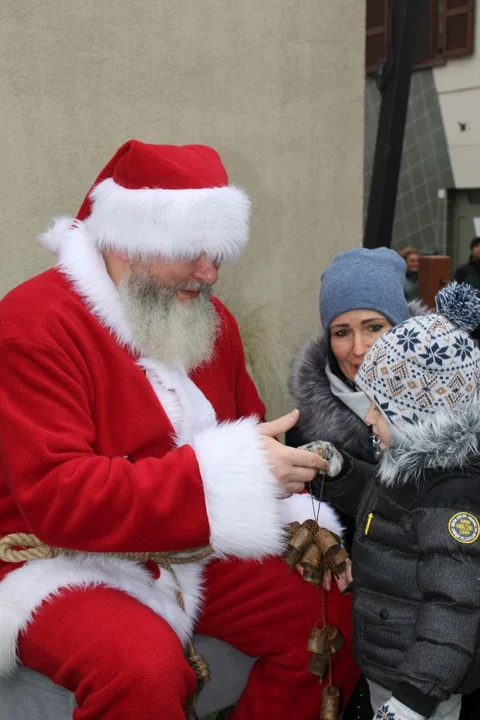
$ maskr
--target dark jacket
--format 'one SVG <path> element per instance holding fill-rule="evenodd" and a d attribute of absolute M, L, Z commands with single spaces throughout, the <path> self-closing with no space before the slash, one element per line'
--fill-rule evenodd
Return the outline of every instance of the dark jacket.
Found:
<path fill-rule="evenodd" d="M 418 298 L 418 272 L 407 271 L 405 276 L 404 285 L 404 291 L 405 299 L 409 302 L 414 300 Z"/>
<path fill-rule="evenodd" d="M 475 289 L 480 290 L 480 261 L 474 261 L 470 258 L 469 262 L 457 268 L 454 275 L 454 280 L 460 283 L 466 283 L 474 287 Z"/>
<path fill-rule="evenodd" d="M 345 512 L 354 513 L 357 507 L 357 525 L 352 552 L 354 583 L 354 650 L 357 661 L 366 677 L 391 690 L 396 698 L 420 714 L 429 717 L 437 703 L 456 693 L 470 693 L 480 685 L 480 405 L 468 405 L 461 411 L 440 413 L 418 424 L 402 428 L 402 436 L 396 430 L 391 445 L 384 454 L 377 469 L 346 457 L 341 475 L 328 480 L 325 497 Z"/>

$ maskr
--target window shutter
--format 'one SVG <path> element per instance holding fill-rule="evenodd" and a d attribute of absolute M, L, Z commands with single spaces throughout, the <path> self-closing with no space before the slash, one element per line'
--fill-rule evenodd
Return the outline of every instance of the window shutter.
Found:
<path fill-rule="evenodd" d="M 443 55 L 448 58 L 464 56 L 472 53 L 474 44 L 474 0 L 443 0 L 441 14 L 441 19 Z"/>
<path fill-rule="evenodd" d="M 388 41 L 388 24 L 389 0 L 367 0 L 366 7 L 367 18 L 366 19 L 366 73 L 374 72 L 378 63 L 384 56 L 386 52 Z"/>

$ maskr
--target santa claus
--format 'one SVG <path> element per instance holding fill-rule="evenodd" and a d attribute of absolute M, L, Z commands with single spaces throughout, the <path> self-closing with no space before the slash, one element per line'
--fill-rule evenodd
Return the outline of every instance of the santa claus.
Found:
<path fill-rule="evenodd" d="M 245 368 L 242 345 L 234 317 L 211 292 L 222 263 L 236 259 L 247 242 L 250 201 L 243 191 L 230 185 L 218 153 L 206 146 L 158 146 L 131 140 L 121 147 L 95 180 L 76 218 L 58 218 L 42 239 L 57 255 L 56 267 L 18 286 L 0 302 L 0 536 L 20 532 L 33 533 L 45 546 L 73 550 L 54 557 L 0 565 L 0 673 L 12 672 L 18 660 L 76 693 L 76 719 L 180 718 L 197 681 L 183 650 L 194 631 L 217 637 L 258 659 L 232 717 L 236 720 L 318 718 L 321 686 L 308 669 L 307 637 L 320 614 L 320 594 L 284 565 L 285 522 L 313 515 L 310 495 L 298 495 L 326 461 L 304 450 L 287 448 L 274 438 L 295 424 L 298 413 L 265 424 L 264 407 Z M 328 601 L 329 619 L 341 628 L 348 639 L 335 664 L 336 680 L 347 698 L 358 676 L 349 646 L 350 602 L 333 587 Z M 188 554 L 209 547 L 210 557 L 169 567 L 149 559 L 139 562 L 115 554 L 129 552 Z M 334 512 L 323 503 L 319 522 L 338 532 L 340 528 Z"/>

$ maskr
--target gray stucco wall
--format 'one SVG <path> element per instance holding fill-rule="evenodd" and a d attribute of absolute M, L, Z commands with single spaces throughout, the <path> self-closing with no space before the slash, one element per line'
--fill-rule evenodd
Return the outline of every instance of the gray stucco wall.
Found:
<path fill-rule="evenodd" d="M 336 252 L 361 244 L 362 220 L 364 69 L 364 0 L 241 0 L 159 0 L 155 3 L 133 0 L 67 2 L 63 0 L 4 0 L 2 5 L 0 81 L 4 99 L 0 129 L 2 164 L 0 187 L 3 201 L 2 236 L 0 243 L 0 295 L 25 278 L 48 267 L 53 260 L 34 240 L 54 214 L 75 214 L 94 177 L 120 144 L 132 136 L 151 143 L 211 143 L 220 153 L 234 182 L 246 188 L 253 198 L 252 242 L 238 266 L 223 269 L 218 293 L 243 317 L 262 306 L 260 329 L 278 328 L 283 361 L 288 362 L 294 349 L 317 324 L 317 299 L 320 273 Z M 270 411 L 275 414 L 289 405 L 286 393 L 272 382 Z"/>

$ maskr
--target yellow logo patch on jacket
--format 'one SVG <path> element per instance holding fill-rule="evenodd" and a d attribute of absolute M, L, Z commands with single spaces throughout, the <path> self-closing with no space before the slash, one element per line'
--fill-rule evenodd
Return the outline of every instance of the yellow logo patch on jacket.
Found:
<path fill-rule="evenodd" d="M 469 544 L 474 542 L 479 538 L 480 532 L 480 522 L 475 516 L 467 512 L 460 512 L 451 517 L 448 522 L 448 530 L 453 539 L 460 543 Z"/>

